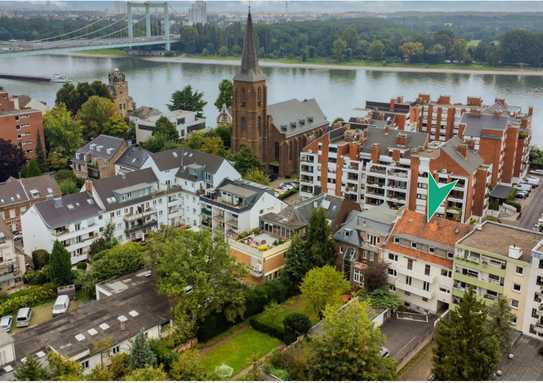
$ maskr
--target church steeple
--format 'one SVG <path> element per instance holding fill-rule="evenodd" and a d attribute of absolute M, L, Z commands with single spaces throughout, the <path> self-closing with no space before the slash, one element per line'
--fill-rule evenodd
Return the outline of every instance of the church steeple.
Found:
<path fill-rule="evenodd" d="M 256 37 L 253 25 L 251 13 L 249 11 L 247 19 L 241 64 L 241 69 L 234 78 L 234 80 L 251 82 L 254 81 L 261 81 L 265 79 L 265 77 L 258 63 Z"/>

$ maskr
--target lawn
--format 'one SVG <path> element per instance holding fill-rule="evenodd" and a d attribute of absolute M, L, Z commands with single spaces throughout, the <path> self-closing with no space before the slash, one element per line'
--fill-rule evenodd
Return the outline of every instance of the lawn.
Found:
<path fill-rule="evenodd" d="M 215 368 L 223 364 L 223 363 L 233 368 L 233 376 L 251 365 L 251 363 L 267 354 L 281 344 L 281 341 L 277 339 L 252 329 L 246 322 L 242 324 L 234 327 L 225 333 L 200 346 L 201 360 L 204 366 L 211 372 L 215 371 Z"/>
<path fill-rule="evenodd" d="M 52 319 L 52 308 L 55 300 L 36 306 L 32 307 L 32 316 L 29 327 L 37 325 L 48 321 Z M 69 311 L 75 311 L 79 305 L 79 301 L 70 301 Z M 20 331 L 24 331 L 25 328 L 17 328 L 14 322 L 12 329 L 11 334 L 13 334 Z M 15 321 L 15 316 L 13 317 L 14 321 Z"/>
<path fill-rule="evenodd" d="M 307 315 L 313 326 L 319 321 L 318 317 L 313 311 L 307 302 L 303 298 L 300 294 L 289 299 L 285 302 L 279 305 L 275 304 L 269 305 L 265 311 L 255 317 L 256 319 L 275 327 L 278 325 L 282 330 L 282 323 L 286 316 L 293 313 L 301 313 Z"/>
<path fill-rule="evenodd" d="M 124 57 L 128 55 L 127 51 L 120 49 L 115 49 L 112 48 L 108 49 L 99 49 L 89 50 L 78 52 L 83 55 L 94 56 L 98 56 L 119 57 Z"/>

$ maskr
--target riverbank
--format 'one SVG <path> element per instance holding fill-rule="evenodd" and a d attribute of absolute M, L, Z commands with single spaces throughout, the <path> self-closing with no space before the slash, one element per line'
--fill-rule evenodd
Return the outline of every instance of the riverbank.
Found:
<path fill-rule="evenodd" d="M 95 50 L 91 50 L 75 52 L 69 52 L 65 54 L 68 55 L 78 57 L 91 57 L 110 58 L 128 57 L 128 52 L 124 50 L 120 49 L 97 49 Z"/>
<path fill-rule="evenodd" d="M 259 64 L 264 67 L 275 67 L 294 68 L 317 69 L 350 70 L 363 69 L 375 71 L 392 72 L 425 73 L 456 74 L 474 74 L 497 75 L 528 76 L 543 76 L 543 69 L 497 68 L 476 65 L 468 66 L 457 66 L 453 64 L 389 64 L 364 62 L 338 63 L 337 64 L 324 62 L 303 62 L 291 59 L 277 60 L 262 59 Z M 240 62 L 240 58 L 234 57 L 200 56 L 177 56 L 175 57 L 145 57 L 141 59 L 154 62 L 175 63 L 193 63 L 215 65 L 229 65 L 238 66 Z"/>

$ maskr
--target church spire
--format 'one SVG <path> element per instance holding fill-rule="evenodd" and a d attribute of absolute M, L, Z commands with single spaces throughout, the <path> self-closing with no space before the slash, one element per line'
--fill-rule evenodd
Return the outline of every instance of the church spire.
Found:
<path fill-rule="evenodd" d="M 251 13 L 249 9 L 246 27 L 241 63 L 241 71 L 235 76 L 234 80 L 247 81 L 259 81 L 265 79 L 264 75 L 258 63 L 257 53 L 256 36 L 253 25 Z"/>

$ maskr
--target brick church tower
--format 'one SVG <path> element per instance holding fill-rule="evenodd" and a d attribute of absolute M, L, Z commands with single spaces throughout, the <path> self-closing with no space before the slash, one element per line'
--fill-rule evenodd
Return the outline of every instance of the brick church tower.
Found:
<path fill-rule="evenodd" d="M 243 145 L 251 150 L 261 162 L 265 162 L 265 135 L 267 120 L 267 96 L 266 79 L 258 63 L 256 41 L 256 39 L 250 11 L 247 20 L 241 64 L 241 69 L 235 76 L 233 82 L 233 109 L 232 148 L 236 153 Z"/>

